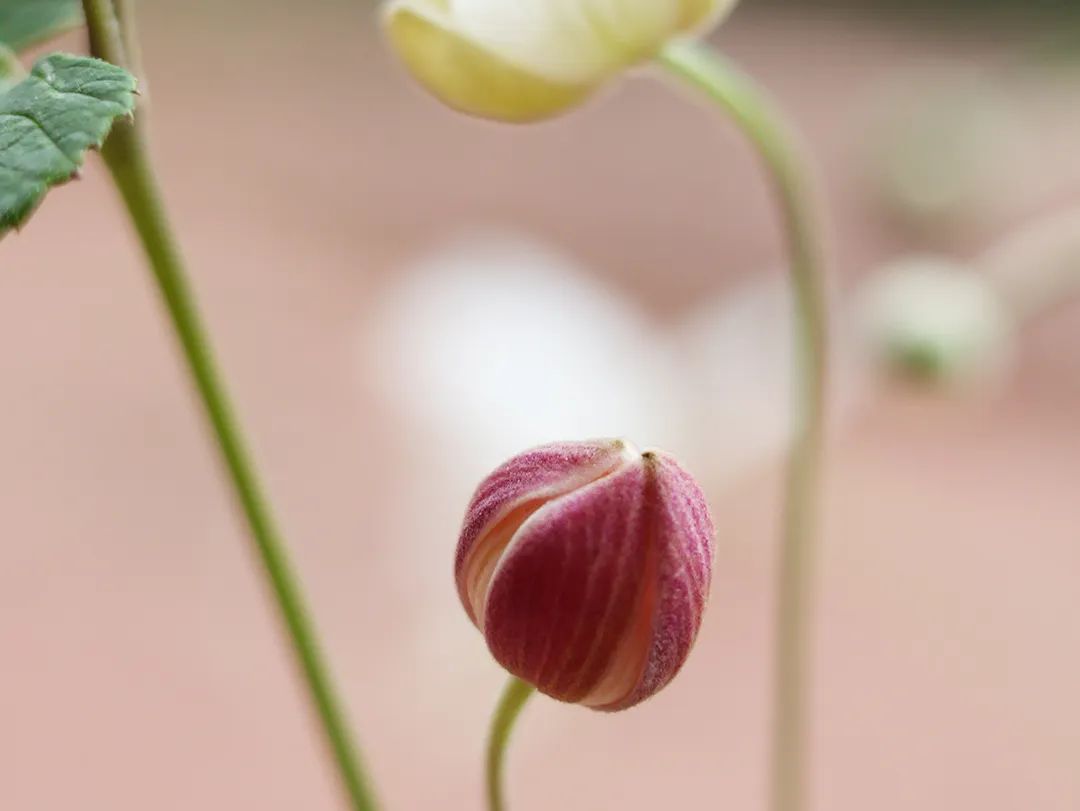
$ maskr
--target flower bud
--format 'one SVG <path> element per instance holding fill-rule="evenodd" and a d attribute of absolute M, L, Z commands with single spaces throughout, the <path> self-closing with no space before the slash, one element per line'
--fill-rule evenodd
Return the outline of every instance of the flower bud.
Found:
<path fill-rule="evenodd" d="M 915 378 L 938 382 L 961 383 L 993 377 L 1008 361 L 1014 325 L 1008 306 L 987 276 L 934 257 L 912 257 L 889 265 L 870 278 L 861 291 L 860 302 L 862 325 L 873 353 L 893 370 Z"/>
<path fill-rule="evenodd" d="M 700 625 L 710 586 L 714 529 L 702 492 L 690 475 L 670 456 L 653 450 L 642 453 L 622 439 L 548 445 L 526 452 L 506 462 L 481 483 L 469 506 L 456 554 L 455 573 L 459 595 L 472 621 L 481 630 L 494 657 L 504 668 L 555 699 L 609 711 L 626 709 L 654 695 L 676 675 L 688 656 Z"/>
<path fill-rule="evenodd" d="M 471 115 L 509 122 L 527 122 L 552 117 L 580 102 L 619 71 L 654 57 L 670 38 L 707 28 L 732 8 L 737 0 L 389 0 L 384 7 L 384 21 L 391 43 L 417 80 L 449 106 Z"/>

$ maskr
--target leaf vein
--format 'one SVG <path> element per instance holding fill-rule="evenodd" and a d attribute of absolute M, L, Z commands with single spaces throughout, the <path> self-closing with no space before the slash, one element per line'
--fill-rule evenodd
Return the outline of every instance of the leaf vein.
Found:
<path fill-rule="evenodd" d="M 24 111 L 0 111 L 0 118 L 5 117 L 10 117 L 21 118 L 31 122 L 35 126 L 37 131 L 41 132 L 49 142 L 71 167 L 72 171 L 79 165 L 63 149 L 59 143 L 37 119 L 32 115 Z M 19 136 L 21 140 L 25 136 Z"/>

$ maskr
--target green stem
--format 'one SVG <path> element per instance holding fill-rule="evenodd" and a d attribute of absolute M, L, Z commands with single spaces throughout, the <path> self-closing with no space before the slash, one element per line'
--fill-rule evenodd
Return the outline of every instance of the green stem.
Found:
<path fill-rule="evenodd" d="M 126 67 L 138 80 L 141 86 L 145 81 L 141 56 L 141 47 L 137 31 L 137 26 L 135 18 L 135 0 L 113 0 L 113 9 L 119 25 L 120 38 L 126 59 Z M 145 97 L 141 103 L 145 105 Z"/>
<path fill-rule="evenodd" d="M 341 783 L 354 811 L 372 811 L 376 808 L 347 725 L 343 706 L 334 688 L 297 576 L 289 559 L 283 539 L 274 522 L 221 377 L 170 224 L 139 126 L 133 123 L 117 123 L 102 152 L 143 245 L 161 295 L 217 443 L 270 588 L 340 776 Z M 118 23 L 110 0 L 83 0 L 94 54 L 117 65 L 127 64 Z"/>
<path fill-rule="evenodd" d="M 795 423 L 787 475 L 783 536 L 778 567 L 771 778 L 771 808 L 775 811 L 799 811 L 805 807 L 808 751 L 807 697 L 809 693 L 810 658 L 809 654 L 816 561 L 816 518 L 825 418 L 825 385 L 827 361 L 827 317 L 821 249 L 817 239 L 818 230 L 805 171 L 796 149 L 791 145 L 784 122 L 751 79 L 704 46 L 693 42 L 676 42 L 665 49 L 659 61 L 671 74 L 704 94 L 730 114 L 756 148 L 771 178 L 787 237 L 795 305 L 796 373 Z"/>
<path fill-rule="evenodd" d="M 505 756 L 510 736 L 516 721 L 527 701 L 536 690 L 533 686 L 515 677 L 510 678 L 501 696 L 493 717 L 488 744 L 486 766 L 487 795 L 489 811 L 506 811 L 504 784 L 505 780 L 504 768 Z"/>

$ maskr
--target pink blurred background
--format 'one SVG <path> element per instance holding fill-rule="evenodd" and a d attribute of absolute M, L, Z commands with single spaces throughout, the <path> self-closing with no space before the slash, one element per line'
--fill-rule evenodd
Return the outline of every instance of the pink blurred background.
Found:
<path fill-rule="evenodd" d="M 573 116 L 531 129 L 504 128 L 457 118 L 415 90 L 380 43 L 369 4 L 201 3 L 142 5 L 155 151 L 207 316 L 307 587 L 370 768 L 387 808 L 480 809 L 482 738 L 503 677 L 456 602 L 449 565 L 461 513 L 475 481 L 509 452 L 550 439 L 614 433 L 674 450 L 706 481 L 720 532 L 713 602 L 694 656 L 673 686 L 638 710 L 611 717 L 538 699 L 526 710 L 510 760 L 514 809 L 762 808 L 765 793 L 771 593 L 786 396 L 786 325 L 778 230 L 752 154 L 730 127 L 651 80 L 630 80 Z M 887 15 L 746 3 L 715 40 L 771 88 L 805 133 L 831 205 L 839 352 L 826 504 L 814 708 L 814 795 L 817 809 L 952 809 L 1069 811 L 1080 807 L 1080 512 L 1080 307 L 1066 302 L 1024 332 L 1008 374 L 993 385 L 945 393 L 880 382 L 850 338 L 852 288 L 884 260 L 919 251 L 971 258 L 1017 227 L 1080 201 L 1080 66 L 1034 58 L 1055 20 Z M 0 809 L 335 809 L 337 790 L 136 246 L 99 163 L 92 159 L 82 181 L 53 193 L 28 228 L 0 244 L 0 495 L 5 531 L 0 541 Z M 931 194 L 922 209 L 901 195 L 881 161 L 899 160 L 886 133 L 971 103 L 975 112 L 946 126 L 962 133 L 966 195 Z M 928 156 L 930 180 L 957 163 Z"/>

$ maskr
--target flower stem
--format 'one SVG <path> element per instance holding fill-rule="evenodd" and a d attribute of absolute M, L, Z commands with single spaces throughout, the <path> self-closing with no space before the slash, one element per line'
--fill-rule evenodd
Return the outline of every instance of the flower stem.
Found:
<path fill-rule="evenodd" d="M 126 62 L 126 67 L 137 79 L 145 97 L 145 89 L 141 86 L 145 83 L 141 55 L 141 46 L 138 38 L 137 27 L 135 19 L 135 0 L 113 0 L 113 10 L 118 23 L 120 35 L 119 40 L 122 45 Z M 145 106 L 145 98 L 140 103 Z"/>
<path fill-rule="evenodd" d="M 706 95 L 729 113 L 754 145 L 770 175 L 782 215 L 789 251 L 795 304 L 796 382 L 795 422 L 787 476 L 783 535 L 778 567 L 771 778 L 771 808 L 775 811 L 799 811 L 806 807 L 808 745 L 807 702 L 811 659 L 809 655 L 816 557 L 816 518 L 825 418 L 825 385 L 827 362 L 827 315 L 821 250 L 805 169 L 779 115 L 752 81 L 718 55 L 698 43 L 686 41 L 669 44 L 658 60 L 675 77 Z"/>
<path fill-rule="evenodd" d="M 1022 326 L 1080 294 L 1080 206 L 1042 218 L 1008 235 L 975 261 L 976 269 L 986 274 L 1013 312 L 1018 325 Z"/>
<path fill-rule="evenodd" d="M 334 688 L 300 584 L 257 477 L 203 325 L 138 123 L 118 122 L 102 152 L 144 248 L 156 282 L 217 443 L 272 594 L 336 764 L 344 790 L 354 811 L 373 811 L 376 807 L 346 722 L 343 706 Z M 94 55 L 121 66 L 127 66 L 120 25 L 110 0 L 83 0 Z"/>
<path fill-rule="evenodd" d="M 515 723 L 526 702 L 535 691 L 533 686 L 515 677 L 510 677 L 500 699 L 492 720 L 488 743 L 486 767 L 488 806 L 489 811 L 506 811 L 504 784 L 504 762 L 509 739 Z"/>

